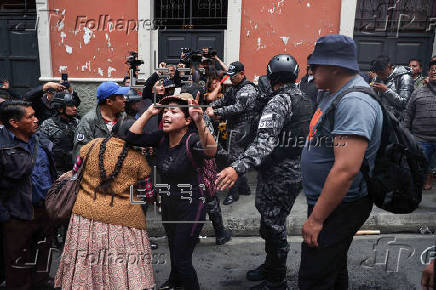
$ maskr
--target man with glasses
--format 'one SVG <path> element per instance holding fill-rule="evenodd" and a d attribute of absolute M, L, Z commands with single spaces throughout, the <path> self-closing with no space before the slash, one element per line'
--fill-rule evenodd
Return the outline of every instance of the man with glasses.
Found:
<path fill-rule="evenodd" d="M 237 61 L 230 64 L 226 74 L 230 77 L 232 84 L 231 89 L 226 93 L 224 97 L 213 102 L 206 112 L 212 118 L 217 118 L 227 120 L 227 129 L 229 133 L 228 142 L 228 161 L 233 162 L 242 154 L 250 143 L 252 134 L 251 129 L 255 113 L 255 101 L 258 93 L 254 84 L 246 79 L 244 70 L 244 66 L 241 62 Z M 250 195 L 250 190 L 246 176 L 241 176 L 230 190 L 223 203 L 224 205 L 228 205 L 239 199 L 239 195 Z"/>

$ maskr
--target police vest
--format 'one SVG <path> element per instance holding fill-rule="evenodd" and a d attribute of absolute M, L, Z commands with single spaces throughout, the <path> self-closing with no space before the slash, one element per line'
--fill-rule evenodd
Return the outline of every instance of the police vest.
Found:
<path fill-rule="evenodd" d="M 291 116 L 285 120 L 284 125 L 279 135 L 276 146 L 271 154 L 271 158 L 273 162 L 279 162 L 285 159 L 295 159 L 299 158 L 307 137 L 309 130 L 309 126 L 313 113 L 313 105 L 311 99 L 308 97 L 295 87 L 285 87 L 275 92 L 274 95 L 281 94 L 286 94 L 290 96 L 292 104 L 292 116 Z"/>

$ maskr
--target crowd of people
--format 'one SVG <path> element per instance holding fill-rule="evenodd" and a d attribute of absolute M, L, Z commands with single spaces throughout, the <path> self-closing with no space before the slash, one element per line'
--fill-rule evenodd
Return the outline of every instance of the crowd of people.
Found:
<path fill-rule="evenodd" d="M 254 205 L 261 215 L 259 234 L 265 241 L 265 261 L 246 275 L 247 280 L 261 282 L 250 289 L 288 289 L 286 276 L 288 251 L 286 220 L 300 191 L 306 194 L 308 209 L 302 232 L 301 263 L 298 277 L 300 289 L 348 289 L 347 254 L 354 235 L 368 218 L 373 206 L 361 168 L 364 159 L 373 169 L 381 138 L 383 121 L 381 104 L 416 138 L 429 162 L 424 189 L 432 189 L 436 153 L 436 56 L 430 60 L 427 77 L 420 59 L 412 58 L 408 66 L 394 65 L 388 56 L 379 56 L 371 62 L 371 70 L 365 74 L 358 69 L 356 44 L 351 38 L 340 35 L 328 35 L 318 39 L 312 54 L 307 57 L 306 74 L 297 83 L 300 68 L 295 58 L 287 54 L 274 55 L 266 66 L 266 73 L 254 83 L 247 79 L 244 64 L 238 61 L 225 65 L 211 48 L 195 51 L 183 48 L 179 64 L 160 63 L 160 68 L 145 80 L 142 91 L 129 85 L 138 81 L 135 73 L 125 77 L 122 83 L 104 82 L 96 88 L 97 106 L 79 118 L 77 111 L 81 97 L 68 82 L 48 82 L 19 97 L 6 81 L 0 93 L 0 201 L 1 247 L 0 283 L 8 289 L 60 288 L 67 289 L 152 289 L 155 285 L 151 252 L 159 246 L 150 240 L 147 231 L 146 213 L 150 203 L 158 203 L 168 243 L 171 271 L 168 280 L 158 289 L 200 289 L 199 279 L 193 264 L 193 254 L 207 215 L 212 222 L 217 245 L 223 245 L 231 239 L 232 233 L 224 224 L 219 200 L 214 190 L 227 191 L 223 204 L 228 205 L 238 201 L 240 195 L 251 195 L 251 190 L 246 175 L 250 170 L 258 171 Z M 83 166 L 83 176 L 69 222 L 56 226 L 50 221 L 44 200 L 56 179 Z M 48 271 L 41 271 L 54 244 L 63 251 L 55 279 L 50 279 Z M 332 112 L 330 108 L 341 93 L 353 87 L 373 88 L 381 103 L 364 92 L 352 91 L 343 96 Z M 131 186 L 144 189 L 143 205 L 130 202 Z M 429 287 L 432 274 L 433 263 L 423 273 L 423 287 Z M 37 264 L 30 267 L 26 263 L 38 252 Z M 206 169 L 217 170 L 217 175 L 208 175 Z M 136 263 L 129 263 L 132 255 Z M 335 146 L 344 142 L 348 146 Z"/>

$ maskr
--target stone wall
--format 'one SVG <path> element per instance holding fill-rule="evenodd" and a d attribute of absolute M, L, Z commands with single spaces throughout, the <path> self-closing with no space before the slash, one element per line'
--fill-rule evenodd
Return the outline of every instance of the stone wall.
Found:
<path fill-rule="evenodd" d="M 75 92 L 76 91 L 81 101 L 81 103 L 78 109 L 79 115 L 82 116 L 92 109 L 97 105 L 96 90 L 98 86 L 101 83 L 97 82 L 70 82 L 70 83 L 73 88 Z"/>

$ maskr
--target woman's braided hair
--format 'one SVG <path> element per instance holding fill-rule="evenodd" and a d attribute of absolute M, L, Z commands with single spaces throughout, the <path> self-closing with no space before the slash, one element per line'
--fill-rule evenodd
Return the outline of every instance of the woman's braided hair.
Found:
<path fill-rule="evenodd" d="M 114 137 L 106 137 L 102 142 L 100 146 L 99 158 L 100 184 L 96 188 L 94 192 L 94 200 L 96 199 L 96 195 L 97 191 L 104 194 L 112 194 L 111 206 L 113 206 L 114 197 L 114 193 L 111 186 L 113 181 L 118 175 L 122 167 L 124 160 L 128 153 L 128 147 L 127 143 L 125 143 L 121 152 L 119 156 L 113 172 L 108 176 L 104 167 L 104 154 L 106 150 L 106 145 L 109 140 Z"/>

